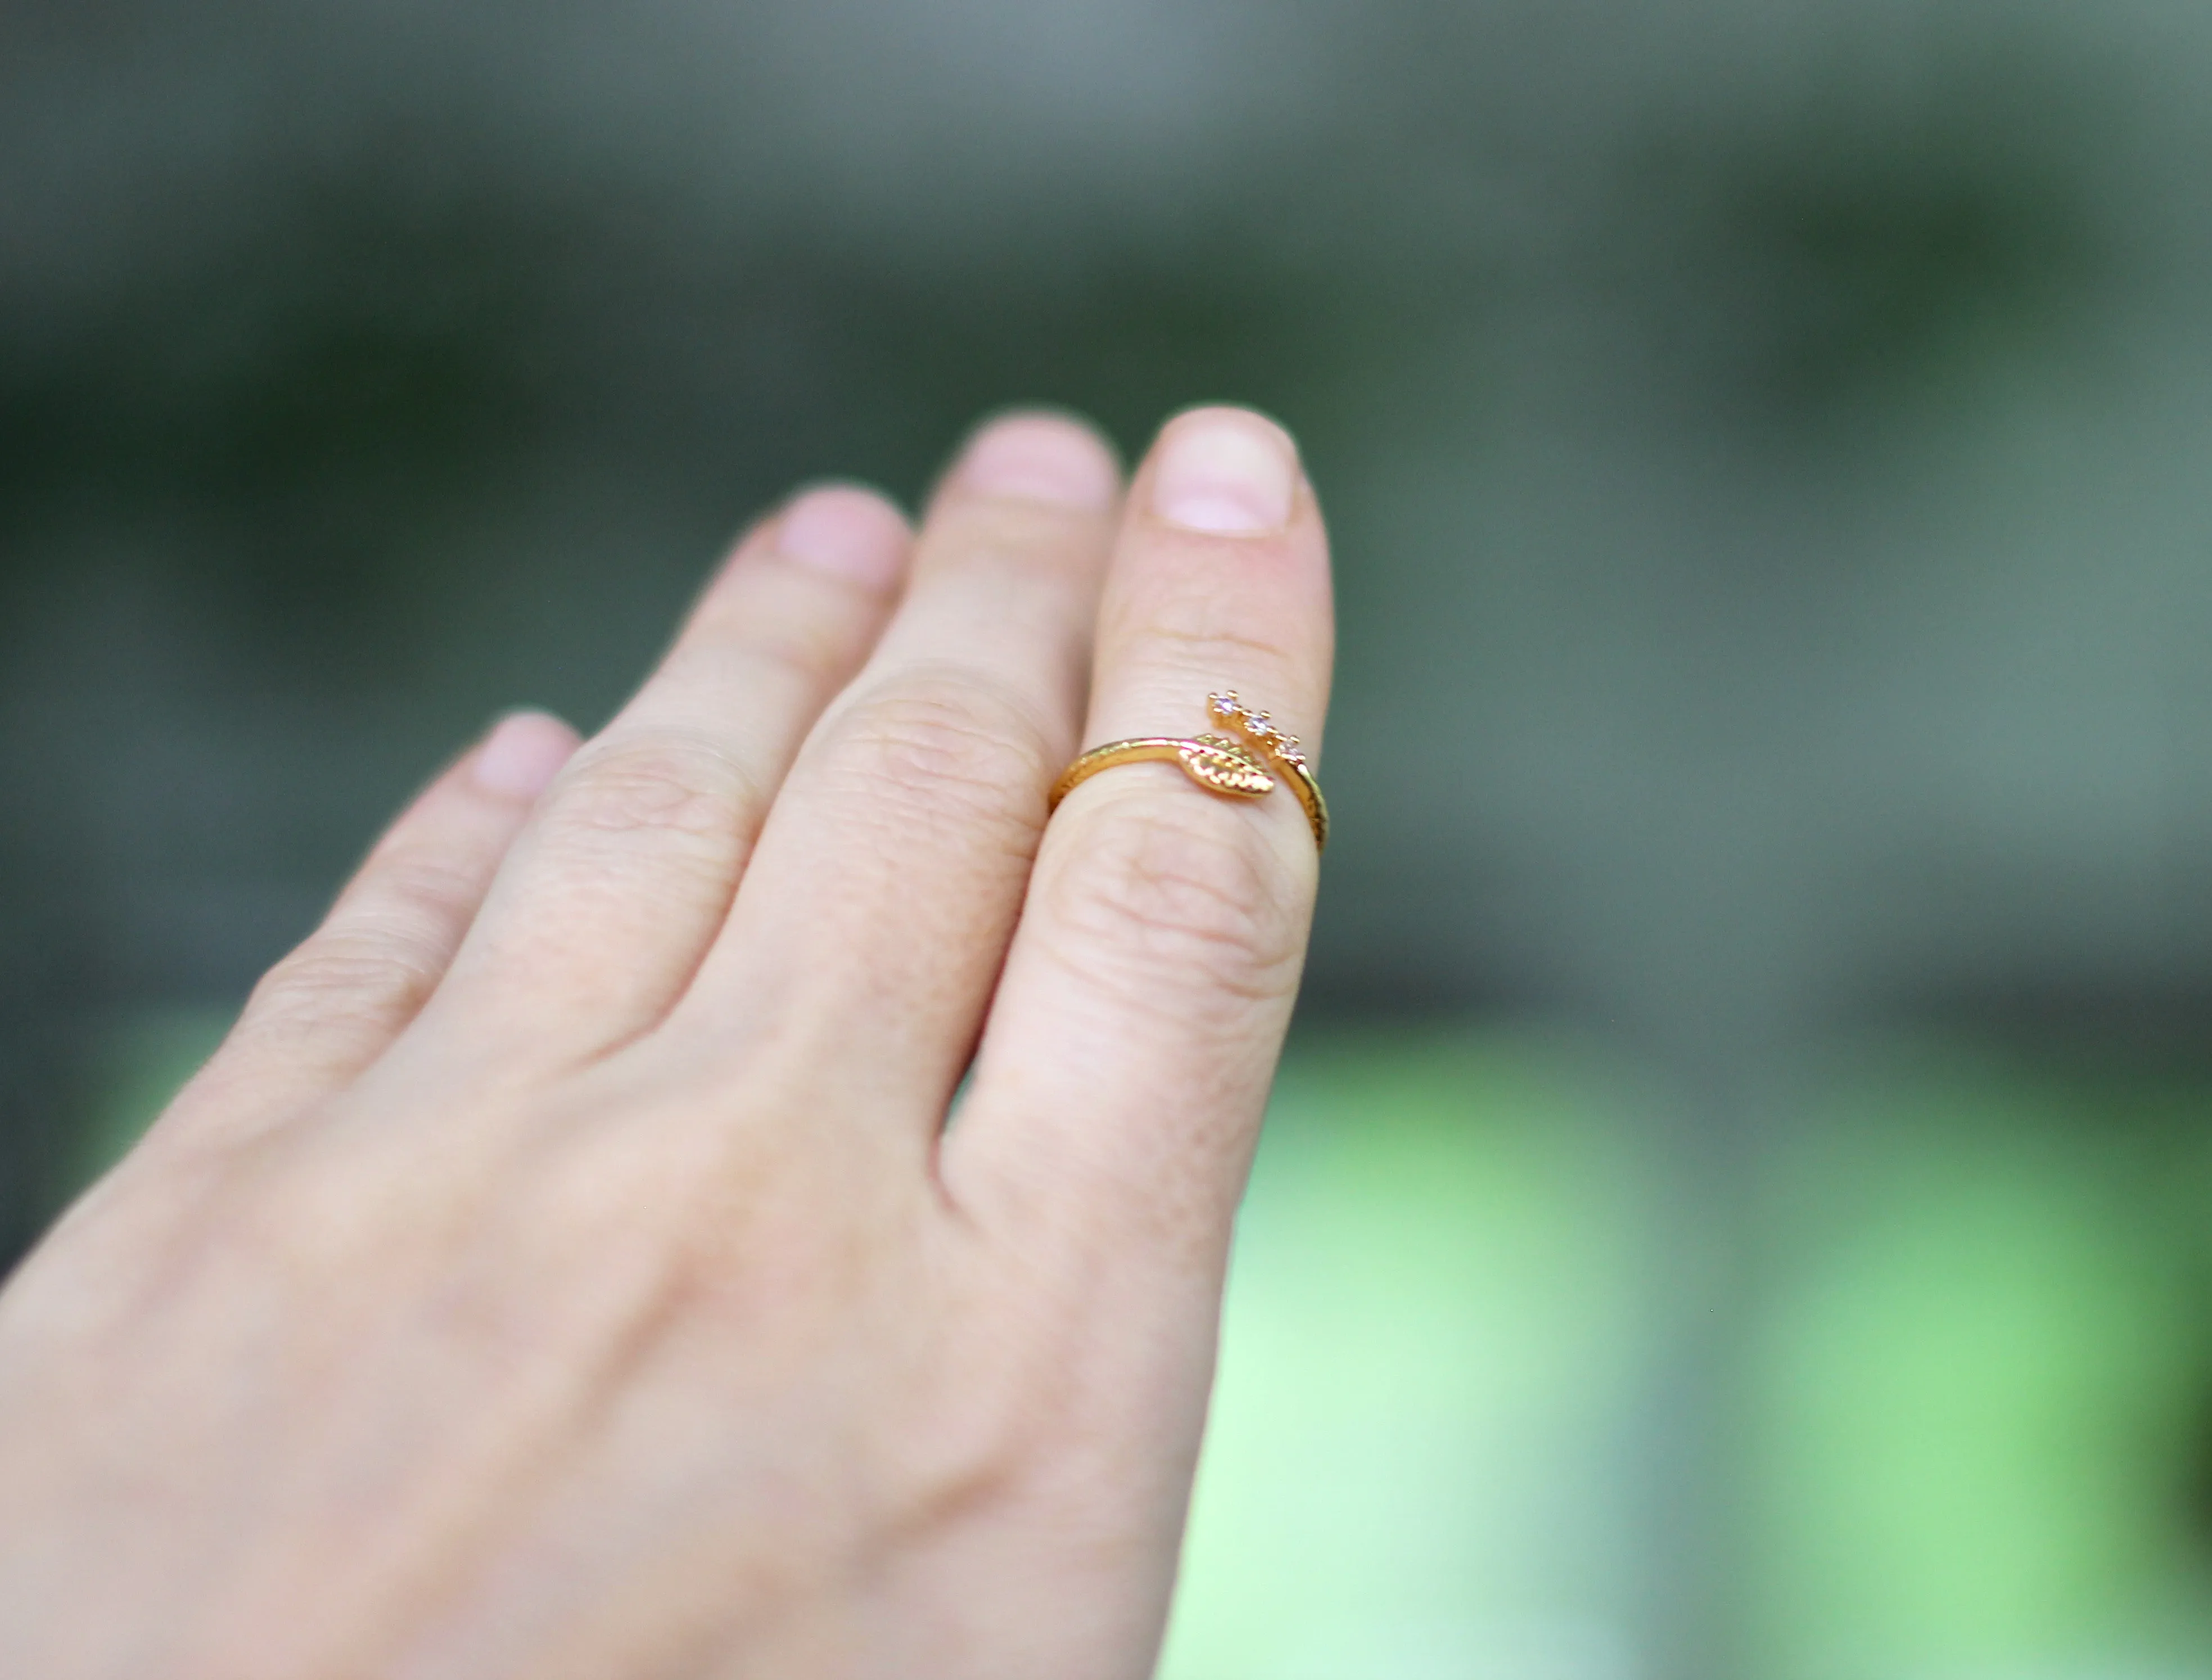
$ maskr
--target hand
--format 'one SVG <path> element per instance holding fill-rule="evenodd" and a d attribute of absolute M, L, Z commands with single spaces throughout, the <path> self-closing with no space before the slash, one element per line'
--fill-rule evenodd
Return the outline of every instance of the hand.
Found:
<path fill-rule="evenodd" d="M 1231 801 L 1159 762 L 1117 767 L 1082 784 L 1047 823 L 1047 788 L 1080 745 L 1205 730 L 1207 692 L 1231 686 L 1314 742 L 1325 705 L 1332 634 L 1323 531 L 1287 438 L 1253 415 L 1215 409 L 1172 422 L 1124 498 L 1110 453 L 1082 426 L 1043 414 L 1002 419 L 970 441 L 913 537 L 892 506 L 855 488 L 815 489 L 744 538 L 641 692 L 591 742 L 537 713 L 508 719 L 402 815 L 313 937 L 263 980 L 227 1043 L 131 1156 L 66 1216 L 0 1299 L 0 1674 L 186 1680 L 630 1680 L 729 1676 L 1063 1680 L 1146 1675 L 1162 1628 L 1208 1386 L 1229 1229 L 1299 973 L 1316 872 L 1315 844 L 1290 793 Z"/>

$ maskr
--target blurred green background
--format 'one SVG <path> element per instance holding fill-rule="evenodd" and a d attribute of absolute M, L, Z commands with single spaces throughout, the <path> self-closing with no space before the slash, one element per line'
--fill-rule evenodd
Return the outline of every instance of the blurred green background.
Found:
<path fill-rule="evenodd" d="M 640 0 L 631 6 L 28 0 L 0 9 L 0 1252 L 13 1256 L 147 1119 L 410 786 L 502 706 L 536 701 L 590 725 L 634 682 L 727 536 L 798 478 L 858 474 L 911 500 L 981 410 L 1042 399 L 1095 414 L 1133 453 L 1167 412 L 1212 397 L 1258 402 L 1298 432 L 1338 536 L 1344 653 L 1326 770 L 1339 818 L 1308 991 L 1246 1214 L 1167 1680 L 2168 1680 L 2212 1676 L 2212 10 L 2176 0 Z"/>

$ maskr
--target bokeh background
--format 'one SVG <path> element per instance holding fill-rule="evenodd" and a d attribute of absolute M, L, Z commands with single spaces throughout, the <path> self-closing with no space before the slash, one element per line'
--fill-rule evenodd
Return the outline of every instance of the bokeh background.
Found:
<path fill-rule="evenodd" d="M 1339 818 L 1309 988 L 1240 1236 L 1223 1370 L 1165 1680 L 2177 1680 L 2212 1670 L 2212 12 L 2146 0 L 634 0 L 626 7 L 415 0 L 10 0 L 0 32 L 0 1243 L 11 1256 L 158 1105 L 412 784 L 502 706 L 534 701 L 593 724 L 638 676 L 727 535 L 796 478 L 851 473 L 914 498 L 977 412 L 1031 399 L 1085 409 L 1134 452 L 1164 414 L 1201 398 L 1260 403 L 1299 433 L 1340 541 L 1344 658 L 1327 771 Z"/>

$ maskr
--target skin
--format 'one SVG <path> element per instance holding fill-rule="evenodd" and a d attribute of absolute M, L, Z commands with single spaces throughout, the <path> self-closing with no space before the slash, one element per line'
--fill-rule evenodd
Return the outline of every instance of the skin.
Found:
<path fill-rule="evenodd" d="M 1171 421 L 1128 487 L 1096 434 L 1064 416 L 1008 415 L 971 437 L 914 532 L 881 498 L 840 486 L 801 494 L 744 538 L 641 692 L 590 742 L 539 713 L 509 719 L 429 786 L 383 838 L 316 933 L 263 980 L 231 1037 L 132 1155 L 66 1216 L 0 1298 L 0 1673 L 63 1680 L 460 1680 L 767 1676 L 1127 1680 L 1155 1662 L 1205 1409 L 1230 1228 L 1297 981 L 1316 877 L 1316 847 L 1287 790 L 1252 803 L 1213 798 L 1165 763 L 1122 767 L 1086 782 L 1047 822 L 1046 790 L 1079 747 L 1128 735 L 1199 732 L 1209 690 L 1232 686 L 1317 747 L 1332 649 L 1326 542 L 1290 440 L 1256 415 L 1211 409 Z"/>

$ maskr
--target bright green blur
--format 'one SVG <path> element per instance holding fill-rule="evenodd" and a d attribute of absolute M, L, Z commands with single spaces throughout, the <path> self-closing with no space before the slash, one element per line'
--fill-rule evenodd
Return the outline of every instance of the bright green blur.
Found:
<path fill-rule="evenodd" d="M 1961 1057 L 1882 1057 L 1840 1076 L 1776 1172 L 1771 1255 L 1753 1335 L 1741 1470 L 1750 1542 L 1737 1606 L 1759 1672 L 1777 1680 L 2094 1680 L 2212 1674 L 2203 1529 L 2212 1432 L 2203 1151 L 2180 1130 L 2204 1095 L 2106 1091 Z M 1638 1306 L 1655 1268 L 1633 1085 L 1594 1076 L 1589 1058 L 1534 1040 L 1391 1037 L 1313 1046 L 1287 1067 L 1240 1232 L 1218 1393 L 1163 1680 L 1627 1680 L 1632 1487 L 1626 1474 L 1644 1345 Z"/>

